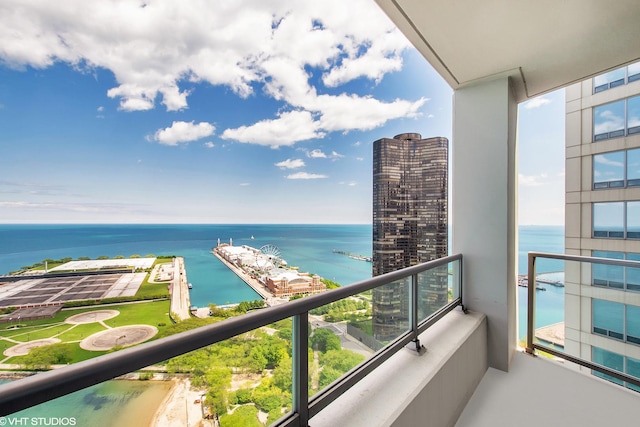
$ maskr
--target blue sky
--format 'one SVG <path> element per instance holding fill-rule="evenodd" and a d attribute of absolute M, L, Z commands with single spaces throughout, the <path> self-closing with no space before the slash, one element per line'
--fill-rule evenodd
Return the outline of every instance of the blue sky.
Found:
<path fill-rule="evenodd" d="M 0 223 L 369 223 L 371 219 L 371 142 L 405 132 L 451 138 L 452 91 L 370 0 L 298 2 L 248 0 L 212 6 L 208 1 L 91 2 L 68 0 L 53 3 L 10 0 L 0 3 Z M 563 224 L 564 187 L 564 95 L 561 90 L 519 106 L 520 223 L 525 224 Z"/>

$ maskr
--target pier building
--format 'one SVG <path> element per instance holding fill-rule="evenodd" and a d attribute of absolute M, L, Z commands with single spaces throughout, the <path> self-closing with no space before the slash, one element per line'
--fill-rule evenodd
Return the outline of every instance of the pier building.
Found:
<path fill-rule="evenodd" d="M 238 246 L 233 246 L 231 239 L 229 244 L 219 243 L 217 247 L 212 249 L 212 253 L 217 256 L 236 274 L 264 298 L 268 300 L 270 296 L 284 298 L 302 294 L 313 294 L 325 291 L 326 287 L 319 276 L 312 275 L 308 273 L 288 268 L 286 261 L 272 251 L 266 251 L 246 245 Z"/>

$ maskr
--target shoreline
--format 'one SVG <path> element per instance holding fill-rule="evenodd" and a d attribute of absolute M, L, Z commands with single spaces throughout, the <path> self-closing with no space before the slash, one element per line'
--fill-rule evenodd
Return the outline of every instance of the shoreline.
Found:
<path fill-rule="evenodd" d="M 221 256 L 214 249 L 210 252 L 234 273 L 257 293 L 265 302 L 267 306 L 275 305 L 273 299 L 274 297 L 263 285 L 256 280 L 251 278 L 250 276 L 241 269 L 230 263 Z"/>
<path fill-rule="evenodd" d="M 204 426 L 211 425 L 202 417 L 202 411 L 201 400 L 204 392 L 195 390 L 191 386 L 190 378 L 182 378 L 180 379 L 172 379 L 173 384 L 171 388 L 159 405 L 153 416 L 149 425 L 151 427 L 180 427 L 190 425 L 199 425 Z"/>

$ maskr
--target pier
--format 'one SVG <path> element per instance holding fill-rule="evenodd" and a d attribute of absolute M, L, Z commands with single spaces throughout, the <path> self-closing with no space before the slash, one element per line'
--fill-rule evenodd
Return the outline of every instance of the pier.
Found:
<path fill-rule="evenodd" d="M 173 259 L 173 276 L 170 289 L 171 297 L 170 312 L 172 317 L 177 317 L 173 320 L 179 321 L 191 318 L 190 309 L 190 299 L 184 261 L 182 257 L 177 257 Z"/>
<path fill-rule="evenodd" d="M 248 285 L 264 300 L 267 306 L 271 306 L 279 304 L 286 301 L 274 298 L 270 291 L 256 279 L 252 277 L 240 268 L 229 262 L 217 253 L 214 247 L 211 252 L 218 259 Z"/>

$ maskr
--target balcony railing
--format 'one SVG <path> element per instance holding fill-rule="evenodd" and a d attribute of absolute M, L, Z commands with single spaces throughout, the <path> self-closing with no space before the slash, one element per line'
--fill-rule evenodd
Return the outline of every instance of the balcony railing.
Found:
<path fill-rule="evenodd" d="M 634 291 L 633 282 L 640 273 L 640 262 L 620 259 L 529 252 L 528 257 L 527 328 L 526 351 L 532 355 L 537 351 L 549 354 L 591 370 L 593 374 L 636 390 L 640 392 L 640 372 L 636 372 L 635 365 L 640 363 L 640 339 L 635 337 L 636 329 L 640 327 L 640 316 L 635 315 L 640 312 L 640 294 Z M 536 271 L 538 263 L 543 260 L 557 260 L 552 262 L 563 264 L 562 271 L 564 275 L 562 282 L 564 296 L 573 299 L 568 304 L 565 300 L 565 319 L 573 319 L 566 323 L 558 324 L 563 336 L 567 335 L 567 347 L 563 337 L 560 343 L 542 332 L 542 327 L 549 328 L 549 325 L 537 325 L 536 320 L 537 303 L 536 291 L 541 284 L 555 282 L 541 277 Z M 617 369 L 597 363 L 592 359 L 605 358 L 599 354 L 610 355 L 609 359 L 617 361 L 614 365 Z M 636 375 L 630 375 L 625 366 L 634 366 L 631 370 Z M 629 312 L 633 317 L 626 318 Z"/>
<path fill-rule="evenodd" d="M 421 354 L 422 347 L 418 338 L 420 334 L 457 306 L 462 306 L 462 255 L 458 254 L 379 276 L 326 292 L 257 311 L 199 328 L 32 376 L 0 386 L 0 416 L 4 416 L 169 359 L 228 339 L 287 318 L 293 317 L 292 340 L 292 411 L 275 424 L 289 426 L 307 426 L 308 420 L 395 353 L 406 346 Z M 313 397 L 309 398 L 308 322 L 310 310 L 387 285 L 404 285 L 409 294 L 403 300 L 408 306 L 408 315 L 401 333 L 365 361 L 351 370 Z M 442 289 L 434 289 L 434 283 L 442 283 L 443 276 L 446 289 L 442 299 Z M 435 308 L 433 300 L 444 302 Z"/>

